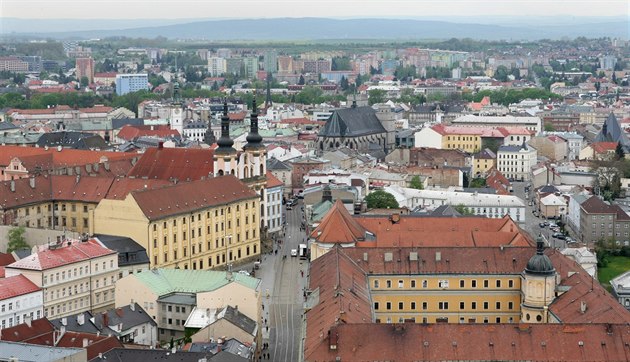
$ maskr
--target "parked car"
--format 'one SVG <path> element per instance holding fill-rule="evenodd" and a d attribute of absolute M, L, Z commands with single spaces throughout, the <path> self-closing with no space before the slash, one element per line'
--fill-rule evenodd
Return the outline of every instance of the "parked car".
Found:
<path fill-rule="evenodd" d="M 243 275 L 250 276 L 250 273 L 244 270 L 240 270 L 238 273 Z"/>
<path fill-rule="evenodd" d="M 542 228 L 546 227 L 546 224 L 544 223 L 539 223 L 539 226 Z"/>
<path fill-rule="evenodd" d="M 560 233 L 558 234 L 560 235 L 556 236 L 557 239 L 564 240 L 566 239 L 566 236 L 564 234 Z"/>
<path fill-rule="evenodd" d="M 290 251 L 291 257 L 297 257 L 298 253 L 297 249 L 291 249 L 291 253 Z"/>

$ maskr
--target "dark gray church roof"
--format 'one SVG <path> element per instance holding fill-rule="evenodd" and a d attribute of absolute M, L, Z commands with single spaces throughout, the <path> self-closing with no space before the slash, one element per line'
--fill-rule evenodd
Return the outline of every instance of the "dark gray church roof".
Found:
<path fill-rule="evenodd" d="M 146 249 L 132 239 L 127 237 L 99 234 L 93 235 L 105 246 L 110 249 L 118 252 L 118 263 L 119 267 L 141 264 L 149 264 L 150 262 Z"/>
<path fill-rule="evenodd" d="M 98 149 L 103 150 L 111 148 L 100 135 L 91 134 L 91 133 L 71 131 L 59 131 L 57 132 L 45 133 L 38 139 L 37 144 L 40 148 L 45 146 L 52 147 L 62 146 L 68 148 L 88 150 L 91 149 Z"/>
<path fill-rule="evenodd" d="M 319 133 L 319 137 L 355 137 L 375 134 L 386 133 L 386 130 L 376 116 L 376 111 L 367 105 L 363 107 L 354 107 L 335 110 Z"/>
<path fill-rule="evenodd" d="M 610 114 L 604 123 L 601 130 L 595 138 L 594 142 L 620 142 L 625 149 L 630 149 L 630 141 L 621 127 L 614 114 L 610 112 Z"/>

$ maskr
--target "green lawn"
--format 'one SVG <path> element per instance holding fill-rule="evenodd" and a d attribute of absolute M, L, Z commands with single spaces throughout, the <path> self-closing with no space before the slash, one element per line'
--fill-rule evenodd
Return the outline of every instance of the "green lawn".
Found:
<path fill-rule="evenodd" d="M 598 270 L 598 278 L 601 284 L 609 290 L 610 290 L 610 280 L 622 273 L 630 269 L 630 258 L 623 256 L 609 256 L 608 259 L 609 261 L 607 266 Z"/>

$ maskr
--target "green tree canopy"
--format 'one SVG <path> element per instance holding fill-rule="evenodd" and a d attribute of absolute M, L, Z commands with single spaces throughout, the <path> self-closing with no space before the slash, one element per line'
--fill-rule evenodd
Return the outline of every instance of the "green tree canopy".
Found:
<path fill-rule="evenodd" d="M 376 208 L 397 208 L 399 207 L 398 203 L 393 195 L 385 191 L 381 190 L 371 192 L 369 195 L 367 195 L 365 199 L 367 203 L 367 207 L 371 209 Z"/>
<path fill-rule="evenodd" d="M 8 240 L 9 240 L 6 253 L 10 253 L 17 250 L 26 248 L 30 249 L 30 246 L 26 242 L 24 235 L 26 229 L 22 226 L 13 228 L 8 231 Z"/>
<path fill-rule="evenodd" d="M 455 206 L 454 205 L 455 210 L 459 212 L 462 216 L 474 215 L 474 212 L 463 204 L 459 204 Z"/>
<path fill-rule="evenodd" d="M 386 92 L 385 90 L 377 89 L 373 89 L 368 91 L 368 100 L 370 105 L 372 105 L 378 103 L 382 103 L 386 101 Z"/>
<path fill-rule="evenodd" d="M 425 189 L 419 175 L 414 175 L 411 180 L 410 183 L 410 188 L 421 190 Z"/>

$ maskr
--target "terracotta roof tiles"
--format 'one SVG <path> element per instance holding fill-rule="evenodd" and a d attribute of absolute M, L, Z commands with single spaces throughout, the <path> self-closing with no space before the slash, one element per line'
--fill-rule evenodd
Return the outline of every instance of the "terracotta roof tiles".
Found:
<path fill-rule="evenodd" d="M 311 232 L 311 237 L 316 238 L 321 243 L 352 243 L 365 239 L 366 235 L 367 229 L 359 223 L 356 219 L 351 216 L 341 201 L 337 200 L 333 206 L 324 217 L 318 226 Z"/>
<path fill-rule="evenodd" d="M 266 174 L 267 184 L 267 188 L 270 188 L 284 186 L 284 183 L 281 181 L 276 177 L 269 171 L 267 171 Z"/>
<path fill-rule="evenodd" d="M 24 276 L 22 274 L 6 278 L 0 279 L 0 300 L 11 298 L 26 294 L 35 292 L 40 290 L 40 288 Z"/>
<path fill-rule="evenodd" d="M 202 178 L 206 178 L 214 174 L 213 150 L 205 149 L 164 148 L 148 148 L 142 156 L 131 170 L 128 175 L 137 178 L 162 179 L 167 180 L 171 179 L 186 180 L 198 180 Z"/>
<path fill-rule="evenodd" d="M 7 271 L 11 269 L 42 270 L 46 270 L 98 257 L 118 253 L 101 245 L 92 238 L 86 242 L 73 243 L 69 246 L 63 246 L 56 249 L 45 249 L 13 263 L 6 267 Z"/>
<path fill-rule="evenodd" d="M 257 194 L 234 176 L 229 175 L 208 179 L 176 184 L 172 186 L 150 190 L 134 191 L 131 194 L 147 218 L 153 220 L 168 216 L 191 212 L 214 206 L 223 205 L 238 201 L 258 198 Z"/>

